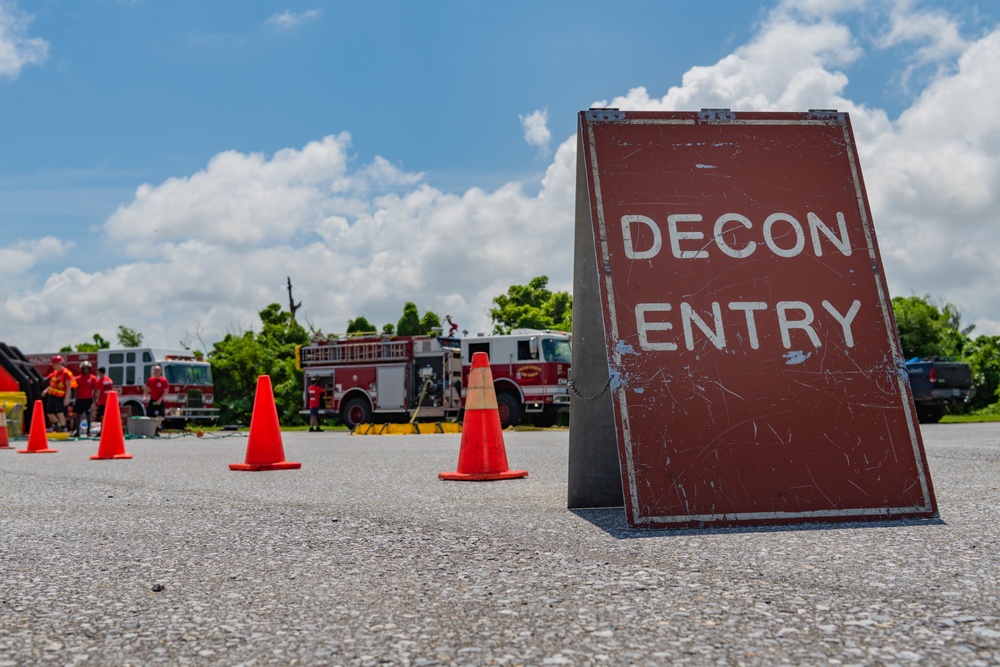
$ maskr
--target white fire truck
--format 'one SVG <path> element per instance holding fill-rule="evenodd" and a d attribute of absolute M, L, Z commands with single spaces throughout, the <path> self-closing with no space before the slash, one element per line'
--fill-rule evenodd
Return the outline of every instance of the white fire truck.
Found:
<path fill-rule="evenodd" d="M 218 410 L 213 407 L 214 393 L 210 363 L 196 357 L 189 350 L 173 350 L 153 348 L 124 348 L 120 349 L 104 349 L 94 353 L 66 352 L 24 355 L 44 377 L 52 371 L 51 358 L 56 355 L 62 356 L 66 367 L 75 375 L 80 375 L 80 364 L 89 360 L 94 375 L 101 366 L 105 368 L 118 394 L 123 415 L 144 416 L 143 389 L 155 365 L 160 365 L 169 384 L 165 400 L 165 419 L 170 420 L 209 420 L 218 418 Z"/>
<path fill-rule="evenodd" d="M 297 365 L 304 373 L 304 389 L 316 378 L 323 391 L 320 412 L 324 416 L 336 416 L 349 428 L 378 419 L 388 421 L 406 418 L 433 419 L 457 419 L 462 408 L 472 353 L 482 351 L 490 355 L 501 421 L 504 427 L 518 424 L 525 415 L 533 416 L 537 423 L 552 424 L 569 405 L 568 382 L 570 363 L 570 336 L 564 333 L 531 331 L 511 335 L 457 339 L 426 336 L 362 337 L 328 337 L 297 349 Z M 307 394 L 304 390 L 303 411 L 308 411 Z"/>
<path fill-rule="evenodd" d="M 489 356 L 501 421 L 504 427 L 517 424 L 527 416 L 538 426 L 551 426 L 557 422 L 561 414 L 568 413 L 570 401 L 568 386 L 571 363 L 571 335 L 563 332 L 531 330 L 517 330 L 508 335 L 486 336 L 460 339 L 463 370 L 463 384 L 468 378 L 472 357 L 475 352 L 485 352 Z"/>

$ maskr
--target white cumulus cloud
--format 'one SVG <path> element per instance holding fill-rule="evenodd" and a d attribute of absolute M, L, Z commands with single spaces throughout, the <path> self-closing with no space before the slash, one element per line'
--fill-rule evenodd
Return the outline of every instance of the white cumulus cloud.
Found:
<path fill-rule="evenodd" d="M 529 114 L 519 116 L 523 129 L 525 141 L 530 145 L 535 147 L 547 155 L 551 138 L 551 133 L 547 126 L 548 120 L 548 109 L 536 110 Z"/>
<path fill-rule="evenodd" d="M 215 155 L 204 170 L 189 177 L 172 178 L 159 185 L 144 184 L 137 189 L 133 201 L 120 207 L 107 221 L 106 229 L 112 240 L 124 243 L 128 253 L 139 256 L 164 256 L 178 243 L 191 239 L 234 247 L 249 247 L 292 239 L 301 235 L 328 229 L 328 219 L 346 216 L 356 217 L 371 209 L 371 194 L 381 189 L 412 185 L 421 179 L 420 174 L 406 174 L 380 158 L 360 170 L 348 171 L 349 134 L 344 133 L 312 142 L 301 149 L 285 149 L 270 157 L 258 153 L 246 154 L 230 151 Z"/>
<path fill-rule="evenodd" d="M 51 236 L 47 236 L 39 239 L 29 240 L 18 240 L 7 246 L 0 246 L 0 287 L 13 284 L 22 275 L 41 261 L 61 257 L 71 248 L 73 244 L 63 242 Z"/>
<path fill-rule="evenodd" d="M 941 77 L 928 86 L 892 129 L 877 137 L 866 152 L 868 189 L 891 282 L 901 293 L 929 293 L 959 305 L 969 321 L 981 320 L 980 333 L 1000 333 L 994 323 L 1000 310 L 1000 254 L 996 241 L 1000 234 L 1000 119 L 988 109 L 1000 101 L 1000 30 L 971 43 L 959 58 L 955 72 Z"/>
<path fill-rule="evenodd" d="M 890 28 L 881 38 L 881 46 L 894 46 L 902 44 L 916 44 L 912 57 L 916 62 L 922 64 L 937 62 L 959 55 L 967 46 L 967 41 L 961 36 L 958 22 L 942 10 L 920 10 L 911 0 L 902 0 L 897 3 L 890 15 Z"/>
<path fill-rule="evenodd" d="M 49 43 L 44 39 L 29 36 L 28 29 L 32 17 L 21 11 L 15 3 L 0 0 L 0 77 L 17 78 L 24 66 L 37 65 L 46 61 L 48 57 Z"/>
<path fill-rule="evenodd" d="M 645 87 L 636 88 L 621 96 L 591 105 L 636 110 L 673 110 L 709 108 L 728 108 L 746 110 L 798 110 L 835 105 L 843 110 L 855 106 L 841 96 L 848 82 L 847 76 L 836 68 L 853 63 L 862 54 L 847 26 L 828 20 L 804 23 L 781 11 L 775 11 L 753 39 L 713 65 L 692 67 L 683 75 L 681 85 L 672 87 L 660 98 L 652 98 Z"/>

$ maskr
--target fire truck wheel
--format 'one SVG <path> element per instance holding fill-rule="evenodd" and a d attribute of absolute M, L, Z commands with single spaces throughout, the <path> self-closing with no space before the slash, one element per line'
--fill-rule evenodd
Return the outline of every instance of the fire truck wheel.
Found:
<path fill-rule="evenodd" d="M 498 410 L 502 429 L 511 426 L 516 426 L 520 421 L 520 415 L 521 409 L 519 403 L 515 397 L 508 393 L 498 393 L 497 398 Z"/>
<path fill-rule="evenodd" d="M 355 428 L 358 424 L 370 422 L 371 418 L 371 406 L 367 399 L 360 397 L 356 397 L 349 400 L 342 409 L 341 414 L 341 422 L 350 429 Z"/>

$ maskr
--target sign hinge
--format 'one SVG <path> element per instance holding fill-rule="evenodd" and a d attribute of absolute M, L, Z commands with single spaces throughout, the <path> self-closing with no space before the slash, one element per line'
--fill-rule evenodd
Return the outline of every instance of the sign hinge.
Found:
<path fill-rule="evenodd" d="M 811 120 L 826 120 L 843 121 L 845 114 L 833 109 L 810 109 L 807 113 L 807 118 Z"/>
<path fill-rule="evenodd" d="M 586 112 L 588 120 L 595 122 L 612 122 L 624 120 L 626 116 L 625 112 L 621 111 L 617 108 L 591 108 Z"/>
<path fill-rule="evenodd" d="M 727 108 L 711 109 L 703 108 L 698 114 L 699 121 L 704 122 L 723 122 L 736 120 L 736 113 Z"/>

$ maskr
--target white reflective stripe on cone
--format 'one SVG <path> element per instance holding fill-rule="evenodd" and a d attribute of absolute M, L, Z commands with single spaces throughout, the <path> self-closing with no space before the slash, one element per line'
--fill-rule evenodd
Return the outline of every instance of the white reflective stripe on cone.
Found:
<path fill-rule="evenodd" d="M 486 368 L 475 368 L 470 371 L 469 384 L 465 406 L 465 410 L 489 409 L 496 410 L 498 406 L 495 391 L 492 385 L 492 376 L 490 370 L 487 366 Z"/>

